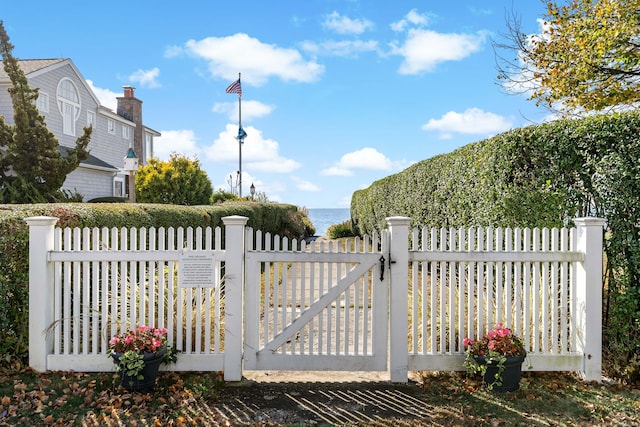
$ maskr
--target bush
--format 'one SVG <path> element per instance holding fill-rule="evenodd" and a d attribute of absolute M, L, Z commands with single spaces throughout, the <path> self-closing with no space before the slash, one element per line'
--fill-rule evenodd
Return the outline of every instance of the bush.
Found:
<path fill-rule="evenodd" d="M 0 365 L 18 368 L 25 359 L 28 349 L 28 263 L 24 261 L 28 259 L 28 232 L 21 216 L 2 211 L 3 219 L 0 223 L 0 358 Z"/>
<path fill-rule="evenodd" d="M 216 204 L 225 202 L 230 201 L 238 200 L 238 196 L 236 194 L 229 192 L 228 192 L 221 189 L 220 190 L 213 193 L 211 197 L 211 204 Z"/>
<path fill-rule="evenodd" d="M 125 197 L 120 197 L 112 196 L 110 197 L 101 197 L 92 199 L 87 202 L 89 203 L 126 203 L 129 199 Z"/>
<path fill-rule="evenodd" d="M 339 224 L 335 224 L 330 226 L 327 231 L 327 236 L 332 239 L 335 239 L 348 237 L 352 237 L 356 235 L 353 230 L 351 220 L 347 220 Z"/>

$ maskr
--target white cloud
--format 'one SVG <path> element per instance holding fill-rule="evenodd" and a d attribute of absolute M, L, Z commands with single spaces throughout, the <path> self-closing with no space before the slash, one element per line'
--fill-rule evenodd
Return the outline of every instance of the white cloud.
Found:
<path fill-rule="evenodd" d="M 417 12 L 417 9 L 412 9 L 406 14 L 404 18 L 390 25 L 391 29 L 398 32 L 404 31 L 408 26 L 419 26 L 417 27 L 426 26 L 429 22 L 429 16 L 426 14 L 421 14 Z"/>
<path fill-rule="evenodd" d="M 210 74 L 215 77 L 224 79 L 230 82 L 237 79 L 239 70 L 242 72 L 242 82 L 256 86 L 260 86 L 266 83 L 269 78 L 276 77 L 284 81 L 309 82 L 317 81 L 324 71 L 324 67 L 316 62 L 305 60 L 297 49 L 284 48 L 271 44 L 264 43 L 243 33 L 238 33 L 227 37 L 210 37 L 199 40 L 190 40 L 186 42 L 183 51 L 201 58 L 207 61 Z M 176 47 L 171 47 L 165 52 L 165 56 L 176 56 L 180 50 Z"/>
<path fill-rule="evenodd" d="M 506 90 L 513 93 L 522 94 L 528 97 L 532 95 L 535 89 L 540 87 L 540 79 L 535 77 L 536 68 L 534 64 L 527 63 L 525 56 L 522 51 L 518 51 L 517 56 L 517 61 L 507 67 L 511 73 L 510 78 L 502 80 L 502 87 Z M 525 41 L 527 48 L 532 48 L 534 43 L 542 43 L 550 40 L 550 24 L 542 19 L 537 19 L 539 29 L 539 33 L 526 36 Z"/>
<path fill-rule="evenodd" d="M 160 73 L 160 69 L 156 67 L 150 70 L 146 70 L 139 69 L 133 73 L 128 77 L 130 82 L 139 83 L 141 87 L 148 88 L 157 88 L 162 86 L 157 80 Z"/>
<path fill-rule="evenodd" d="M 400 46 L 392 45 L 392 53 L 405 57 L 399 69 L 400 74 L 418 74 L 432 71 L 438 64 L 448 61 L 459 61 L 481 49 L 487 37 L 487 33 L 481 32 L 474 34 L 438 33 L 432 30 L 410 30 L 404 44 Z"/>
<path fill-rule="evenodd" d="M 336 10 L 330 14 L 325 16 L 325 21 L 321 24 L 326 28 L 339 34 L 361 34 L 367 30 L 373 28 L 373 23 L 366 19 L 352 19 L 348 17 L 340 15 Z"/>
<path fill-rule="evenodd" d="M 318 43 L 311 41 L 306 41 L 301 44 L 302 49 L 314 55 L 325 55 L 345 57 L 353 57 L 362 52 L 374 52 L 378 50 L 378 42 L 371 40 L 367 41 L 355 40 L 344 40 L 340 41 L 328 40 L 320 43 Z"/>
<path fill-rule="evenodd" d="M 321 188 L 317 185 L 309 181 L 304 180 L 296 176 L 292 176 L 291 178 L 294 182 L 297 189 L 301 191 L 312 192 L 320 192 Z"/>
<path fill-rule="evenodd" d="M 180 46 L 173 45 L 166 48 L 165 47 L 164 56 L 166 58 L 173 58 L 178 57 L 184 54 L 185 53 L 184 49 Z"/>
<path fill-rule="evenodd" d="M 272 113 L 275 108 L 275 106 L 262 103 L 258 101 L 250 100 L 242 100 L 242 117 L 243 121 L 249 121 L 255 118 L 258 118 L 266 116 Z M 225 102 L 214 104 L 212 111 L 218 113 L 226 114 L 230 120 L 237 120 L 238 116 L 238 102 Z"/>
<path fill-rule="evenodd" d="M 251 126 L 245 127 L 244 128 L 248 135 L 244 141 L 242 148 L 242 155 L 243 167 L 254 171 L 280 173 L 289 173 L 303 166 L 294 160 L 283 157 L 279 154 L 279 143 L 273 140 L 263 138 L 261 131 Z M 238 160 L 238 142 L 235 137 L 238 133 L 238 129 L 237 125 L 231 124 L 227 124 L 225 130 L 219 133 L 218 138 L 214 141 L 212 145 L 205 150 L 207 159 L 216 162 L 229 162 Z"/>
<path fill-rule="evenodd" d="M 192 130 L 162 130 L 161 132 L 162 136 L 153 139 L 154 148 L 153 156 L 164 161 L 168 160 L 171 153 L 175 152 L 190 158 L 197 157 L 200 152 L 200 150 L 197 145 L 197 138 Z"/>
<path fill-rule="evenodd" d="M 98 98 L 100 102 L 100 104 L 114 111 L 117 109 L 117 101 L 116 97 L 122 96 L 122 94 L 114 92 L 108 89 L 104 89 L 96 87 L 91 80 L 85 80 L 91 89 Z"/>
<path fill-rule="evenodd" d="M 471 13 L 475 15 L 488 16 L 492 15 L 493 14 L 493 10 L 488 8 L 482 8 L 471 6 L 467 7 Z"/>
<path fill-rule="evenodd" d="M 445 114 L 439 119 L 431 119 L 421 128 L 426 131 L 435 131 L 440 132 L 440 138 L 446 139 L 451 137 L 453 133 L 464 134 L 468 134 L 491 135 L 511 129 L 514 125 L 512 120 L 500 115 L 484 111 L 478 108 L 470 108 L 461 113 L 450 111 Z"/>
<path fill-rule="evenodd" d="M 394 168 L 393 162 L 374 148 L 367 147 L 360 150 L 344 154 L 339 160 L 329 167 L 321 171 L 322 175 L 352 176 L 355 169 L 383 170 L 388 171 Z"/>

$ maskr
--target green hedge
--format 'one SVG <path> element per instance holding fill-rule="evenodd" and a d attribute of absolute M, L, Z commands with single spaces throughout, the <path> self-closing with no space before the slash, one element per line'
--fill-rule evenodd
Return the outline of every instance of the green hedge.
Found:
<path fill-rule="evenodd" d="M 468 226 L 547 227 L 570 225 L 572 217 L 599 216 L 608 220 L 605 247 L 607 263 L 604 309 L 605 362 L 610 374 L 630 380 L 640 380 L 640 112 L 629 112 L 622 114 L 594 116 L 582 119 L 564 120 L 512 130 L 489 139 L 465 146 L 451 153 L 434 157 L 411 166 L 402 172 L 375 182 L 368 188 L 354 193 L 351 204 L 351 214 L 354 228 L 360 235 L 384 228 L 386 217 L 398 215 L 411 217 L 414 225 L 464 227 Z"/>
<path fill-rule="evenodd" d="M 231 214 L 249 217 L 248 225 L 258 230 L 298 239 L 310 237 L 316 233 L 306 214 L 293 205 L 250 202 L 246 203 L 238 202 L 211 206 L 179 206 L 155 204 L 110 204 L 90 203 L 15 205 L 0 205 L 0 366 L 19 367 L 25 362 L 28 350 L 28 227 L 23 219 L 32 216 L 51 216 L 59 218 L 58 227 L 118 227 L 192 227 L 223 226 L 222 218 Z"/>
<path fill-rule="evenodd" d="M 560 225 L 564 218 L 564 211 L 571 210 L 571 206 L 564 199 L 564 193 L 555 178 L 543 171 L 537 170 L 532 174 L 532 166 L 540 167 L 539 159 L 531 159 L 547 149 L 540 145 L 546 137 L 539 132 L 550 129 L 528 127 L 505 133 L 490 139 L 465 146 L 448 154 L 439 155 L 413 165 L 402 172 L 375 182 L 368 188 L 354 193 L 351 204 L 351 214 L 355 229 L 362 235 L 385 228 L 385 217 L 400 215 L 412 217 L 414 225 L 441 226 L 531 226 Z"/>

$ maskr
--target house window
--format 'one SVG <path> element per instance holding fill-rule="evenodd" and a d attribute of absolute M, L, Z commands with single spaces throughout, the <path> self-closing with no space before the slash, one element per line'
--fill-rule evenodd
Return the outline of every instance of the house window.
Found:
<path fill-rule="evenodd" d="M 39 92 L 38 97 L 36 103 L 36 105 L 39 111 L 43 113 L 48 113 L 49 111 L 49 98 L 48 94 L 43 92 Z"/>
<path fill-rule="evenodd" d="M 114 178 L 114 190 L 113 195 L 116 197 L 124 197 L 125 195 L 125 181 L 123 178 L 117 177 L 119 178 Z"/>
<path fill-rule="evenodd" d="M 145 141 L 144 154 L 145 152 L 144 160 L 147 161 L 151 158 L 153 157 L 153 138 L 151 134 L 147 133 L 145 135 Z"/>
<path fill-rule="evenodd" d="M 87 111 L 87 121 L 86 125 L 89 126 L 95 127 L 96 116 L 95 112 L 91 111 Z"/>
<path fill-rule="evenodd" d="M 122 128 L 122 135 L 123 139 L 128 140 L 130 139 L 130 128 L 127 126 L 123 125 Z"/>
<path fill-rule="evenodd" d="M 57 89 L 57 100 L 59 111 L 63 119 L 63 133 L 67 135 L 75 136 L 76 132 L 75 130 L 76 122 L 79 118 L 81 105 L 78 91 L 74 83 L 69 78 L 63 78 L 59 83 Z"/>
<path fill-rule="evenodd" d="M 113 134 L 115 134 L 115 120 L 111 119 L 108 119 L 107 126 L 108 133 Z"/>

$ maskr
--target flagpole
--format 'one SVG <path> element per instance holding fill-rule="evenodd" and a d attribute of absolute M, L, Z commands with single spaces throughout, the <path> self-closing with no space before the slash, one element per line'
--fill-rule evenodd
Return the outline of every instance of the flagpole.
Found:
<path fill-rule="evenodd" d="M 239 118 L 239 126 L 238 133 L 237 137 L 239 145 L 239 166 L 237 171 L 238 177 L 237 175 L 238 195 L 241 199 L 242 195 L 242 146 L 244 138 L 247 136 L 242 127 L 241 104 L 242 93 L 241 82 L 241 73 L 238 73 L 238 80 L 230 84 L 226 89 L 226 93 L 236 93 L 238 96 Z"/>
<path fill-rule="evenodd" d="M 239 197 L 242 198 L 242 147 L 243 139 L 239 131 L 239 136 L 238 140 L 239 144 L 239 168 L 238 175 Z M 242 129 L 241 112 L 241 97 L 242 99 L 241 93 L 238 93 L 239 109 L 239 129 Z M 238 83 L 240 82 L 241 74 L 239 71 Z"/>

